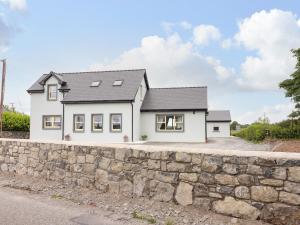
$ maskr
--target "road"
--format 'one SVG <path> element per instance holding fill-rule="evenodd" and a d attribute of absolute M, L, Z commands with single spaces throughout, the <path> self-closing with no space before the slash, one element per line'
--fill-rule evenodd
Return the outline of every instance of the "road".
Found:
<path fill-rule="evenodd" d="M 120 223 L 108 218 L 109 214 L 106 212 L 94 207 L 84 206 L 80 206 L 74 203 L 59 199 L 53 199 L 21 191 L 4 188 L 0 187 L 0 224 L 3 225 L 117 225 L 126 224 L 124 220 Z"/>

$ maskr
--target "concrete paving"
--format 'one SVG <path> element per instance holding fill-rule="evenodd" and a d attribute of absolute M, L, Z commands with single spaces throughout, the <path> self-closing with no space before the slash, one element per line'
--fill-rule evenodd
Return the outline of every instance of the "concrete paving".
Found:
<path fill-rule="evenodd" d="M 120 223 L 108 218 L 109 216 L 105 211 L 95 210 L 91 207 L 83 206 L 79 206 L 73 203 L 62 200 L 56 200 L 42 197 L 38 195 L 32 195 L 5 188 L 0 188 L 0 224 L 5 225 L 77 225 L 116 225 L 127 224 L 123 222 Z"/>

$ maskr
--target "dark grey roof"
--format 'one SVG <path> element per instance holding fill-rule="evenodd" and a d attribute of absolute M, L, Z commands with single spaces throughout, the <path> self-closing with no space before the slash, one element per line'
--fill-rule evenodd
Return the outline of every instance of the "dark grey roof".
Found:
<path fill-rule="evenodd" d="M 231 117 L 230 112 L 229 110 L 211 110 L 213 111 L 208 111 L 207 122 L 229 122 L 231 121 Z"/>
<path fill-rule="evenodd" d="M 62 102 L 66 103 L 87 102 L 94 102 L 115 101 L 117 102 L 134 100 L 136 94 L 141 83 L 143 78 L 145 77 L 148 89 L 149 88 L 145 69 L 141 69 L 137 70 L 129 70 L 107 71 L 88 72 L 70 73 L 55 73 L 55 75 L 65 84 L 60 88 L 69 90 L 66 94 Z M 49 78 L 49 73 L 40 77 L 28 90 L 29 93 L 42 92 L 44 91 L 44 80 Z M 101 81 L 100 87 L 89 87 L 93 81 Z M 113 82 L 116 80 L 123 80 L 122 86 L 113 86 Z"/>
<path fill-rule="evenodd" d="M 203 110 L 207 110 L 207 87 L 183 87 L 181 88 L 155 88 L 149 89 L 146 95 L 141 108 L 141 112 L 152 111 L 182 111 Z"/>

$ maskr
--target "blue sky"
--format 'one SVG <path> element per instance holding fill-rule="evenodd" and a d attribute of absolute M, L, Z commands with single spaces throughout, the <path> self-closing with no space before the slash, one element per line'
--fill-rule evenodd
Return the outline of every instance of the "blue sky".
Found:
<path fill-rule="evenodd" d="M 284 97 L 283 91 L 278 89 L 278 82 L 286 78 L 293 71 L 295 62 L 289 49 L 300 47 L 300 7 L 298 1 L 276 1 L 246 0 L 234 1 L 135 1 L 57 0 L 0 0 L 0 58 L 7 58 L 8 68 L 5 103 L 14 103 L 18 110 L 29 113 L 30 109 L 30 99 L 25 90 L 42 74 L 51 71 L 64 72 L 111 69 L 147 68 L 151 87 L 208 85 L 209 107 L 213 109 L 231 109 L 233 120 L 243 122 L 252 122 L 265 113 L 273 121 L 283 120 L 293 107 L 290 101 Z"/>

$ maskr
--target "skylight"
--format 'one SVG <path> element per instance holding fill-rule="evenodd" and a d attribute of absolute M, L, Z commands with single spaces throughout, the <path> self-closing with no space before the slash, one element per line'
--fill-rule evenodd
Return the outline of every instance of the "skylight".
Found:
<path fill-rule="evenodd" d="M 123 80 L 115 80 L 113 84 L 113 86 L 121 86 L 123 82 Z"/>
<path fill-rule="evenodd" d="M 90 86 L 93 87 L 98 87 L 100 85 L 101 81 L 93 81 Z"/>

